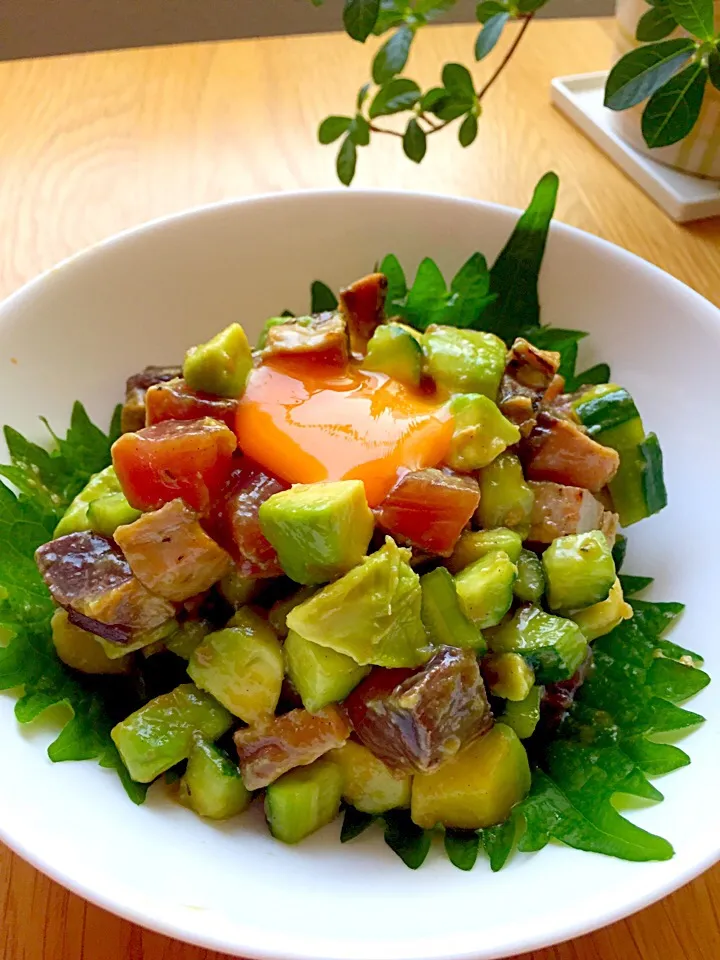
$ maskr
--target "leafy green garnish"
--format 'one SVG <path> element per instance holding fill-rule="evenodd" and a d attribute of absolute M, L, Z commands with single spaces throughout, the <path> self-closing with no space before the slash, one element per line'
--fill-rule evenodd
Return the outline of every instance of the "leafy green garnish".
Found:
<path fill-rule="evenodd" d="M 342 843 L 348 842 L 359 836 L 373 824 L 377 818 L 373 815 L 358 810 L 352 806 L 348 805 L 345 809 L 340 839 Z"/>
<path fill-rule="evenodd" d="M 336 309 L 338 305 L 338 300 L 330 288 L 322 282 L 315 280 L 311 286 L 311 313 L 321 313 L 327 311 L 332 311 Z"/>
<path fill-rule="evenodd" d="M 119 410 L 115 412 L 108 436 L 91 422 L 81 404 L 74 404 L 70 427 L 64 439 L 51 434 L 55 446 L 50 452 L 27 440 L 9 427 L 4 432 L 12 464 L 0 468 L 0 474 L 16 488 L 17 494 L 0 482 L 0 582 L 4 588 L 0 602 L 0 630 L 11 637 L 7 646 L 0 648 L 0 689 L 24 688 L 14 710 L 19 723 L 29 723 L 49 707 L 64 703 L 73 714 L 47 752 L 52 762 L 97 758 L 101 765 L 116 771 L 133 802 L 142 803 L 147 788 L 131 780 L 109 735 L 113 722 L 108 712 L 100 680 L 83 677 L 67 668 L 57 657 L 51 639 L 50 621 L 55 607 L 34 562 L 35 549 L 52 538 L 54 527 L 75 495 L 82 489 L 91 475 L 105 468 L 110 462 L 110 445 L 118 430 Z"/>
<path fill-rule="evenodd" d="M 452 864 L 458 868 L 467 871 L 473 868 L 477 859 L 480 843 L 480 837 L 478 831 L 471 831 L 449 829 L 445 831 L 444 840 L 445 851 Z"/>
<path fill-rule="evenodd" d="M 383 815 L 385 827 L 385 842 L 403 861 L 410 869 L 418 869 L 424 862 L 430 850 L 432 835 L 430 831 L 424 830 L 413 823 L 407 810 L 392 810 Z"/>

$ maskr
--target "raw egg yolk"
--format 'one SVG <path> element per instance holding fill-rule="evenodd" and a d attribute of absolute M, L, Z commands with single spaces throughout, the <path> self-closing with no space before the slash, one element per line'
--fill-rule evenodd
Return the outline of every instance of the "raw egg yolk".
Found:
<path fill-rule="evenodd" d="M 398 479 L 399 472 L 435 466 L 445 458 L 453 432 L 453 419 L 442 399 L 415 390 L 380 373 L 364 371 L 352 366 L 341 371 L 328 365 L 310 365 L 305 361 L 276 359 L 253 370 L 237 410 L 236 431 L 241 449 L 272 473 L 290 483 L 311 483 L 329 480 L 362 479 L 370 507 L 380 503 Z"/>

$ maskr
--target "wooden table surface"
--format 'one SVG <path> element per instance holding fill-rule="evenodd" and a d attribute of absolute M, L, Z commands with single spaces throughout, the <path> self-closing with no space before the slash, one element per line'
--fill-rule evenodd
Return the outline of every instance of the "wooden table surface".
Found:
<path fill-rule="evenodd" d="M 326 36 L 188 46 L 0 64 L 0 295 L 4 296 L 53 263 L 123 228 L 191 206 L 252 193 L 334 186 L 334 150 L 317 145 L 315 130 L 325 114 L 348 110 L 367 75 L 370 52 L 344 37 Z M 614 242 L 659 265 L 720 305 L 720 219 L 677 227 L 548 103 L 551 77 L 605 68 L 611 57 L 611 23 L 602 21 L 535 23 L 521 53 L 496 86 L 485 107 L 476 146 L 461 151 L 450 132 L 432 140 L 426 161 L 418 168 L 404 158 L 394 137 L 361 152 L 356 184 L 456 194 L 523 206 L 540 174 L 552 168 L 561 175 L 558 218 Z M 211 960 L 216 954 L 179 944 L 115 918 L 61 889 L 0 846 L 0 959 L 9 960 Z M 530 955 L 535 960 L 714 960 L 720 957 L 720 866 L 681 891 L 636 916 L 590 936 Z M 421 85 L 435 82 L 441 64 L 449 60 L 470 62 L 474 33 L 473 27 L 438 27 L 419 41 L 411 71 Z"/>

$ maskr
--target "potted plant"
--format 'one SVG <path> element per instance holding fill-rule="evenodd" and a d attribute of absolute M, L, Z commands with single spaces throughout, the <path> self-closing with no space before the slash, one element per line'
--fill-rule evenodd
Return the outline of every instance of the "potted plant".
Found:
<path fill-rule="evenodd" d="M 340 181 L 347 185 L 354 179 L 359 148 L 367 147 L 377 135 L 398 138 L 407 157 L 418 164 L 424 159 L 431 137 L 448 127 L 455 127 L 461 147 L 468 147 L 475 141 L 484 101 L 517 52 L 537 12 L 553 0 L 481 0 L 476 7 L 480 28 L 474 46 L 474 60 L 483 61 L 502 41 L 506 25 L 514 20 L 520 22 L 493 72 L 479 86 L 464 63 L 444 64 L 439 83 L 424 91 L 405 71 L 418 34 L 454 7 L 458 0 L 344 0 L 343 19 L 347 34 L 362 44 L 372 35 L 387 37 L 373 58 L 370 81 L 361 87 L 350 112 L 324 118 L 318 132 L 321 144 L 339 143 L 336 166 Z M 605 104 L 614 111 L 630 111 L 622 136 L 663 160 L 706 175 L 720 177 L 720 34 L 715 16 L 720 4 L 711 0 L 619 0 L 619 21 L 631 45 L 609 73 Z M 325 0 L 310 0 L 317 7 Z"/>

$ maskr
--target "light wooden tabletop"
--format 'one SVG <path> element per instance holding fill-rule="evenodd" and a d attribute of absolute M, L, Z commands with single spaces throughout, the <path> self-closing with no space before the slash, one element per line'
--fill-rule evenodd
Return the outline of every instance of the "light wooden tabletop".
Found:
<path fill-rule="evenodd" d="M 253 193 L 335 185 L 333 149 L 318 146 L 315 131 L 325 114 L 347 110 L 366 77 L 370 51 L 339 37 L 327 36 L 200 45 L 1 64 L 0 74 L 0 295 L 5 295 L 62 258 L 123 228 L 190 206 Z M 611 56 L 610 22 L 537 22 L 516 61 L 496 86 L 486 105 L 476 146 L 462 151 L 452 138 L 435 138 L 420 168 L 405 160 L 394 137 L 361 152 L 356 184 L 448 193 L 523 206 L 541 173 L 554 168 L 562 179 L 558 218 L 613 241 L 662 267 L 720 305 L 720 219 L 677 227 L 548 103 L 551 77 L 605 68 Z M 117 919 L 71 895 L 0 847 L 0 959 L 11 960 L 209 960 L 217 955 L 178 944 Z M 720 955 L 720 870 L 719 866 L 678 893 L 629 920 L 577 941 L 531 955 L 536 960 L 716 960 Z M 419 42 L 412 71 L 421 85 L 435 82 L 442 62 L 470 60 L 474 35 L 472 27 L 437 28 Z"/>

